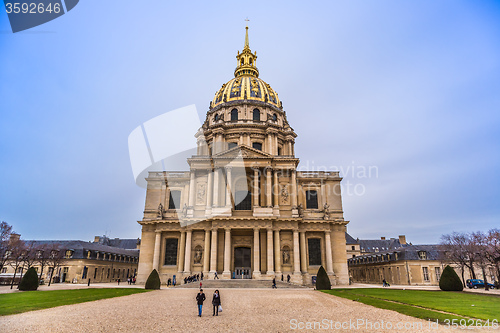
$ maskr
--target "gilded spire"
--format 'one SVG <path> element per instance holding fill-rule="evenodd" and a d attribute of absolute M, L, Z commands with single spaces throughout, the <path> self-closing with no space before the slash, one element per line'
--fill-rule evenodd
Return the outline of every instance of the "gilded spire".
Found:
<path fill-rule="evenodd" d="M 244 48 L 249 48 L 249 44 L 248 31 L 248 24 L 245 29 L 246 29 L 245 42 Z"/>
<path fill-rule="evenodd" d="M 242 76 L 244 75 L 257 77 L 259 76 L 259 72 L 256 66 L 256 61 L 257 57 L 256 52 L 252 54 L 252 52 L 249 46 L 248 29 L 248 24 L 245 29 L 246 29 L 245 36 L 245 44 L 243 49 L 241 53 L 238 52 L 237 57 L 236 55 L 237 61 L 237 67 L 235 70 L 235 77 Z"/>

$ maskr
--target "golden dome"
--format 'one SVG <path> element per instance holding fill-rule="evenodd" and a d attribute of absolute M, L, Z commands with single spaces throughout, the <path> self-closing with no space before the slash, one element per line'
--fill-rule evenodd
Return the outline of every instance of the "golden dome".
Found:
<path fill-rule="evenodd" d="M 257 55 L 250 50 L 248 39 L 248 25 L 246 29 L 245 44 L 242 52 L 237 54 L 237 66 L 234 73 L 235 77 L 221 87 L 215 96 L 211 104 L 211 108 L 223 103 L 240 100 L 260 101 L 271 104 L 277 107 L 281 106 L 276 92 L 268 84 L 258 77 L 259 73 L 256 64 Z"/>

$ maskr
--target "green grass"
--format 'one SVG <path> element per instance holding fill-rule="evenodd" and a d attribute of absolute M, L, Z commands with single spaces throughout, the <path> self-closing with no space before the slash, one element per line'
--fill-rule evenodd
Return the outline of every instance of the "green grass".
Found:
<path fill-rule="evenodd" d="M 0 316 L 15 314 L 30 311 L 60 306 L 116 297 L 129 295 L 138 293 L 147 292 L 147 290 L 136 288 L 93 288 L 89 289 L 60 290 L 48 291 L 29 291 L 4 294 L 0 294 Z"/>
<path fill-rule="evenodd" d="M 406 290 L 371 288 L 361 288 L 359 289 L 335 289 L 322 291 L 329 294 L 357 301 L 380 308 L 392 310 L 407 315 L 422 319 L 439 320 L 440 324 L 446 319 L 466 319 L 470 318 L 486 320 L 500 319 L 500 297 L 494 296 L 461 292 L 426 291 L 422 290 Z M 451 313 L 452 314 L 437 312 L 442 311 Z"/>

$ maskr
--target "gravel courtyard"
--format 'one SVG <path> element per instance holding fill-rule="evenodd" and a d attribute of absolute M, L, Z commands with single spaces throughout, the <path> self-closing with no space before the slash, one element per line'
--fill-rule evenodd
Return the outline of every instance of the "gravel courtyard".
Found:
<path fill-rule="evenodd" d="M 197 289 L 182 289 L 174 288 L 115 298 L 24 313 L 15 315 L 0 317 L 0 326 L 4 332 L 184 332 L 254 332 L 325 331 L 328 327 L 333 331 L 356 332 L 451 332 L 443 326 L 430 327 L 428 322 L 394 312 L 375 308 L 366 305 L 308 289 L 220 289 L 223 311 L 218 317 L 213 317 L 210 300 L 214 289 L 205 289 L 207 300 L 202 317 L 198 318 L 195 298 Z M 316 329 L 307 329 L 308 321 L 311 326 L 317 321 L 323 325 L 316 324 Z M 392 329 L 388 327 L 390 322 Z"/>

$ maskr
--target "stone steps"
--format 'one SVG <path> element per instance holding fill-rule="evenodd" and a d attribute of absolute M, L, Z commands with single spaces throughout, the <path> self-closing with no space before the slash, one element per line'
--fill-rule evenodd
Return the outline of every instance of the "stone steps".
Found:
<path fill-rule="evenodd" d="M 216 289 L 221 288 L 248 288 L 267 289 L 271 289 L 272 281 L 268 280 L 262 280 L 243 279 L 239 280 L 202 280 L 202 288 Z M 290 289 L 300 288 L 302 289 L 307 287 L 284 282 L 276 281 L 277 288 L 281 289 L 285 288 Z M 188 283 L 186 284 L 178 285 L 174 288 L 199 288 L 200 284 L 200 280 L 195 282 Z"/>

